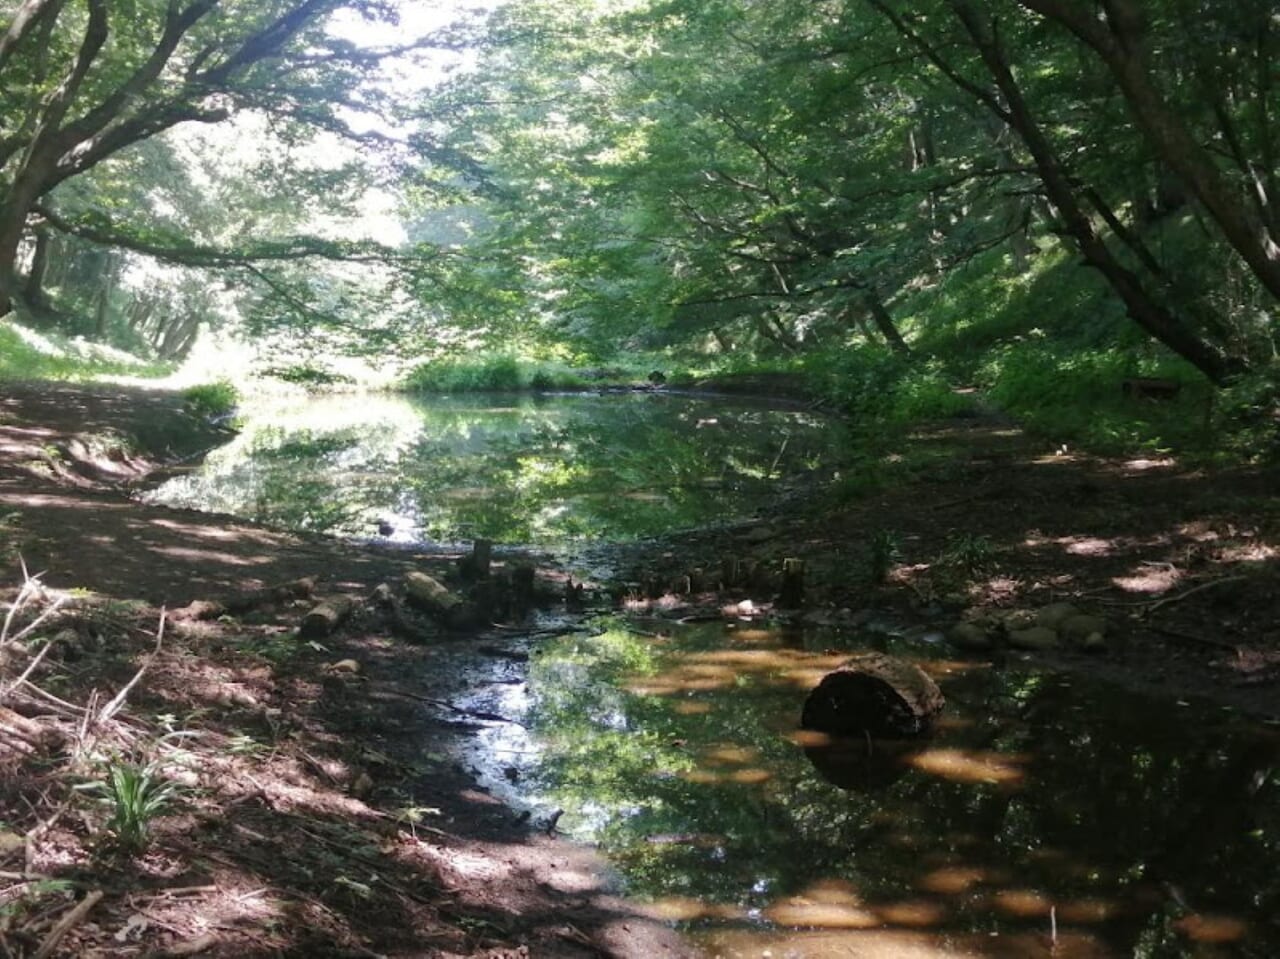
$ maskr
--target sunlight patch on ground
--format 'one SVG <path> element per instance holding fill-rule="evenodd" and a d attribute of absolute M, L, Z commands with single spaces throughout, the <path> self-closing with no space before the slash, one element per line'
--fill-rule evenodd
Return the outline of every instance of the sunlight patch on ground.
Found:
<path fill-rule="evenodd" d="M 1170 457 L 1156 459 L 1140 458 L 1127 461 L 1122 465 L 1122 471 L 1129 473 L 1141 473 L 1161 469 L 1169 469 L 1177 466 L 1177 461 Z"/>
<path fill-rule="evenodd" d="M 1264 543 L 1259 542 L 1225 547 L 1221 550 L 1220 559 L 1224 562 L 1230 563 L 1243 562 L 1263 562 L 1275 560 L 1280 554 L 1276 548 Z"/>
<path fill-rule="evenodd" d="M 1010 754 L 986 751 L 950 749 L 929 749 L 911 757 L 906 761 L 912 766 L 921 771 L 950 781 L 969 784 L 1011 784 L 1020 782 L 1025 774 L 1021 766 L 1030 761 L 1030 756 L 1023 754 Z"/>
<path fill-rule="evenodd" d="M 971 866 L 945 866 L 934 870 L 919 878 L 915 884 L 917 888 L 929 892 L 946 895 L 960 895 L 981 884 L 993 884 L 1004 880 L 1004 874 L 981 867 Z"/>
<path fill-rule="evenodd" d="M 1171 564 L 1162 564 L 1158 565 L 1143 565 L 1126 576 L 1113 577 L 1111 581 L 1118 588 L 1126 592 L 1152 595 L 1166 592 L 1183 579 L 1183 573 Z"/>
<path fill-rule="evenodd" d="M 780 925 L 799 926 L 833 929 L 865 929 L 878 928 L 884 923 L 876 912 L 849 903 L 817 902 L 798 897 L 777 903 L 766 910 L 764 914 L 770 920 Z"/>
<path fill-rule="evenodd" d="M 743 918 L 742 910 L 733 906 L 711 903 L 690 897 L 668 896 L 643 904 L 643 912 L 651 918 L 669 922 L 688 922 L 707 919 L 734 920 Z"/>
<path fill-rule="evenodd" d="M 729 959 L 758 959 L 761 955 L 799 959 L 825 959 L 829 957 L 856 957 L 860 959 L 1042 959 L 1102 959 L 1113 954 L 1104 944 L 1087 935 L 1060 932 L 1056 943 L 1051 943 L 1048 934 L 1030 933 L 992 937 L 985 934 L 956 934 L 943 937 L 924 933 L 893 930 L 787 932 L 770 933 L 757 931 L 729 930 L 695 937 L 709 954 Z"/>
<path fill-rule="evenodd" d="M 218 551 L 176 547 L 153 547 L 152 552 L 185 562 L 199 563 L 216 562 L 226 565 L 243 567 L 267 565 L 273 562 L 274 558 L 268 555 L 246 556 L 237 556 L 233 554 Z"/>
<path fill-rule="evenodd" d="M 1103 557 L 1112 555 L 1115 550 L 1115 541 L 1095 537 L 1075 536 L 1057 538 L 1056 543 L 1062 546 L 1067 554 L 1077 556 L 1094 556 Z"/>
<path fill-rule="evenodd" d="M 1048 896 L 1039 890 L 1031 889 L 1003 889 L 993 895 L 993 905 L 997 911 L 1020 918 L 1041 917 L 1048 917 L 1052 906 Z"/>
<path fill-rule="evenodd" d="M 222 542 L 250 541 L 269 546 L 279 545 L 282 537 L 265 531 L 242 528 L 229 528 L 189 524 L 161 518 L 151 519 L 152 525 L 197 538 Z"/>
<path fill-rule="evenodd" d="M 18 494 L 1 494 L 0 503 L 22 507 L 39 508 L 61 508 L 81 510 L 90 505 L 94 511 L 121 511 L 133 508 L 129 502 L 115 503 L 104 501 L 94 501 L 90 504 L 87 500 L 78 497 L 41 494 L 22 495 Z"/>
<path fill-rule="evenodd" d="M 1202 943 L 1223 944 L 1242 941 L 1248 935 L 1249 927 L 1247 923 L 1235 917 L 1216 914 L 1194 914 L 1175 921 L 1174 926 L 1181 934 L 1192 941 Z"/>

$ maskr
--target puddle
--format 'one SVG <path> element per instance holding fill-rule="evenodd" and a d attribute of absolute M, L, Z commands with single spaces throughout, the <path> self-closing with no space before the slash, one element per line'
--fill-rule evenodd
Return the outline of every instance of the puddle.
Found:
<path fill-rule="evenodd" d="M 617 869 L 626 891 L 658 916 L 677 922 L 714 956 L 1116 956 L 1280 954 L 1280 799 L 1277 795 L 1280 736 L 1217 708 L 1150 699 L 1083 679 L 942 659 L 928 642 L 826 633 L 789 636 L 748 624 L 630 629 L 615 621 L 609 629 L 557 639 L 534 651 L 528 686 L 490 687 L 490 704 L 528 723 L 486 731 L 471 756 L 496 793 L 530 810 L 535 822 L 560 809 L 559 829 L 600 847 Z M 935 734 L 923 743 L 840 741 L 796 729 L 803 696 L 852 651 L 870 646 L 915 659 L 939 682 L 949 701 Z"/>

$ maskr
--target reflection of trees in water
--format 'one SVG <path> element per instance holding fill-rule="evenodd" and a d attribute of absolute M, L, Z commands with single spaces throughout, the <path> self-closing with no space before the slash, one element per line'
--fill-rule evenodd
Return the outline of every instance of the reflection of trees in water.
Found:
<path fill-rule="evenodd" d="M 731 515 L 770 492 L 769 472 L 786 437 L 789 462 L 800 466 L 819 462 L 830 441 L 817 421 L 804 421 L 794 413 L 713 407 L 710 401 L 651 397 L 563 397 L 552 399 L 513 398 L 500 407 L 472 399 L 415 404 L 416 420 L 411 436 L 405 436 L 403 418 L 363 426 L 352 425 L 350 411 L 331 426 L 319 416 L 303 425 L 251 424 L 251 433 L 212 457 L 202 473 L 167 487 L 163 501 L 232 513 L 297 528 L 367 534 L 380 511 L 407 517 L 436 540 L 483 536 L 504 541 L 539 541 L 651 533 Z"/>
<path fill-rule="evenodd" d="M 1280 933 L 1266 925 L 1279 902 L 1280 802 L 1269 787 L 1277 759 L 1277 739 L 1258 742 L 1193 710 L 1144 701 L 1129 693 L 1002 670 L 978 670 L 948 682 L 951 719 L 931 742 L 858 768 L 858 743 L 846 744 L 852 763 L 820 773 L 785 736 L 803 695 L 763 677 L 741 673 L 718 687 L 619 697 L 617 659 L 592 664 L 589 647 L 578 640 L 572 683 L 557 684 L 551 649 L 535 677 L 537 730 L 549 740 L 546 775 L 558 801 L 570 809 L 603 807 L 614 812 L 597 837 L 622 865 L 634 891 L 647 896 L 683 896 L 748 908 L 802 892 L 824 877 L 848 881 L 869 907 L 923 898 L 944 906 L 948 928 L 982 931 L 1004 926 L 1046 927 L 1051 906 L 1062 925 L 1094 930 L 1115 946 L 1143 955 L 1177 934 L 1171 925 L 1184 909 L 1252 914 L 1256 941 L 1280 944 Z M 648 664 L 660 674 L 641 683 L 656 689 L 690 662 L 680 652 Z M 593 720 L 606 694 L 612 726 Z M 1007 772 L 1001 783 L 981 780 L 987 767 Z M 955 765 L 918 761 L 929 752 L 956 760 Z M 850 791 L 827 780 L 844 776 L 862 788 Z"/>

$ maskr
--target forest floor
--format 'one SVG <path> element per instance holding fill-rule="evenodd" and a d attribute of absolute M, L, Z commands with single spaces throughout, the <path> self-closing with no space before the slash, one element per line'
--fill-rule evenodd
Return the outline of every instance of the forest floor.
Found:
<path fill-rule="evenodd" d="M 0 542 L 8 600 L 21 606 L 0 644 L 0 954 L 136 956 L 676 956 L 688 951 L 671 931 L 612 894 L 601 864 L 590 852 L 555 838 L 554 822 L 518 817 L 478 786 L 450 749 L 496 718 L 457 707 L 491 649 L 481 640 L 406 644 L 367 596 L 413 569 L 454 577 L 458 556 L 382 549 L 289 534 L 224 517 L 144 506 L 128 490 L 161 465 L 219 443 L 219 434 L 183 412 L 177 396 L 122 388 L 6 384 L 0 391 Z M 967 615 L 1071 601 L 1107 621 L 1106 651 L 1062 647 L 1032 654 L 997 648 L 977 655 L 1027 655 L 1175 697 L 1203 697 L 1263 718 L 1280 715 L 1280 513 L 1275 470 L 1191 470 L 1170 459 L 1107 459 L 1051 449 L 995 416 L 922 426 L 887 456 L 885 482 L 844 503 L 800 490 L 754 521 L 613 550 L 631 585 L 601 583 L 595 599 L 673 616 L 756 615 L 767 612 L 778 584 L 767 575 L 730 590 L 699 589 L 728 558 L 768 571 L 792 556 L 806 562 L 804 620 L 855 625 L 874 613 L 942 633 Z M 180 786 L 140 854 L 111 841 L 104 806 L 72 786 L 146 763 Z M 309 641 L 298 637 L 299 620 L 320 600 L 340 596 L 355 601 L 357 610 L 338 630 Z M 39 651 L 16 632 L 59 602 L 38 632 L 56 638 L 24 684 L 14 682 Z M 546 557 L 534 557 L 544 591 L 562 590 L 564 573 Z M 43 586 L 22 592 L 20 557 Z"/>

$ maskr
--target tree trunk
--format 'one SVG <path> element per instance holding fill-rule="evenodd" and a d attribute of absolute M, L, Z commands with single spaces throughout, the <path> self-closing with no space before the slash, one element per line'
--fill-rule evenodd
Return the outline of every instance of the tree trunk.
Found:
<path fill-rule="evenodd" d="M 860 293 L 863 303 L 877 328 L 892 350 L 902 356 L 910 356 L 911 350 L 896 326 L 891 315 L 877 296 L 869 289 L 865 289 Z"/>
<path fill-rule="evenodd" d="M 51 235 L 47 226 L 41 226 L 34 229 L 35 246 L 25 286 L 25 297 L 33 307 L 40 309 L 47 306 L 47 299 L 45 291 L 45 280 L 49 262 Z"/>
<path fill-rule="evenodd" d="M 1164 163 L 1185 182 L 1226 238 L 1272 296 L 1280 299 L 1280 245 L 1265 223 L 1221 173 L 1208 150 L 1204 148 L 1154 84 L 1146 52 L 1142 10 L 1134 0 L 1108 0 L 1106 21 L 1099 20 L 1082 8 L 1071 8 L 1060 0 L 1018 0 L 1025 7 L 1067 28 L 1099 55 L 1113 75 L 1137 125 Z"/>
<path fill-rule="evenodd" d="M 1031 154 L 1049 198 L 1061 214 L 1066 232 L 1074 239 L 1087 263 L 1101 272 L 1124 303 L 1130 317 L 1156 339 L 1193 364 L 1213 382 L 1220 385 L 1247 367 L 1242 358 L 1227 354 L 1203 338 L 1151 295 L 1137 276 L 1117 260 L 1093 226 L 1076 193 L 1072 178 L 1032 113 L 994 35 L 982 23 L 969 0 L 949 0 L 952 7 L 1004 98 L 1004 118 L 1023 140 Z M 1002 110 L 992 99 L 983 100 L 991 109 Z"/>
<path fill-rule="evenodd" d="M 114 256 L 110 256 L 107 260 L 95 304 L 95 338 L 100 341 L 106 339 L 111 300 L 114 293 L 120 268 L 119 260 Z"/>

